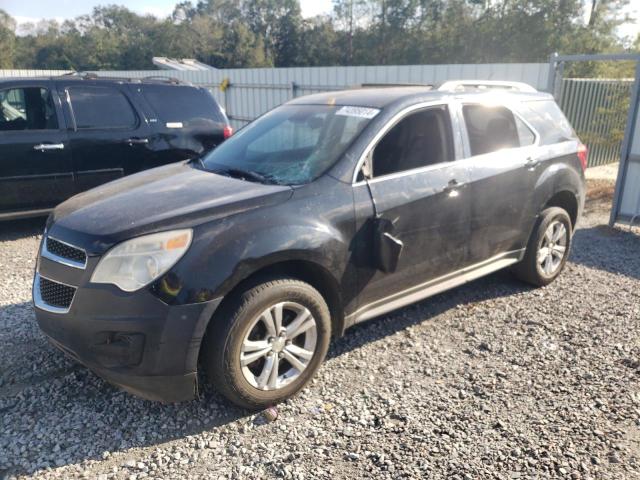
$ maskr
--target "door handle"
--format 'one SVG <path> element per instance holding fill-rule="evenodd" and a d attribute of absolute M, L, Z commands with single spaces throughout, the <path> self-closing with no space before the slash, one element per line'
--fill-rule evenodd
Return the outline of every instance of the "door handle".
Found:
<path fill-rule="evenodd" d="M 147 144 L 149 143 L 149 139 L 147 138 L 143 138 L 133 137 L 126 140 L 126 141 L 129 145 L 140 144 Z"/>
<path fill-rule="evenodd" d="M 47 143 L 44 143 L 40 144 L 34 145 L 33 149 L 39 151 L 43 152 L 49 150 L 60 150 L 64 149 L 64 144 L 62 143 L 53 144 Z"/>
<path fill-rule="evenodd" d="M 466 184 L 458 182 L 455 178 L 449 181 L 449 182 L 442 190 L 443 193 L 447 193 L 451 195 L 452 196 L 457 196 L 457 190 L 461 189 Z"/>
<path fill-rule="evenodd" d="M 532 171 L 536 169 L 540 162 L 540 161 L 531 157 L 528 157 L 524 165 L 527 169 Z"/>

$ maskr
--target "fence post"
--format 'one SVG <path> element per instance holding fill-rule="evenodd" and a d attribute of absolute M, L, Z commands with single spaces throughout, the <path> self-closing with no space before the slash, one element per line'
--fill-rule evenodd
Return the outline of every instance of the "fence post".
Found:
<path fill-rule="evenodd" d="M 297 87 L 297 85 L 293 80 L 290 85 L 291 98 L 296 98 L 297 94 L 298 85 Z"/>
<path fill-rule="evenodd" d="M 561 101 L 562 84 L 564 77 L 565 62 L 561 61 L 558 65 L 557 70 L 557 74 L 555 80 L 554 90 L 551 93 L 553 94 L 555 101 Z"/>
<path fill-rule="evenodd" d="M 547 87 L 547 91 L 552 94 L 553 94 L 555 90 L 556 68 L 558 53 L 556 52 L 550 55 L 549 64 L 548 82 Z"/>

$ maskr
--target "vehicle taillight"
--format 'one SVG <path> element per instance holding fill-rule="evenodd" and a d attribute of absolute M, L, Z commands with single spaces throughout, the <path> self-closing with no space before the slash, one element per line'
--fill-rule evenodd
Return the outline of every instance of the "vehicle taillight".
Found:
<path fill-rule="evenodd" d="M 233 128 L 230 126 L 225 126 L 223 130 L 223 133 L 224 139 L 227 139 L 233 135 Z"/>
<path fill-rule="evenodd" d="M 586 170 L 588 162 L 588 149 L 585 144 L 580 144 L 577 151 L 577 155 L 580 161 L 583 171 Z"/>

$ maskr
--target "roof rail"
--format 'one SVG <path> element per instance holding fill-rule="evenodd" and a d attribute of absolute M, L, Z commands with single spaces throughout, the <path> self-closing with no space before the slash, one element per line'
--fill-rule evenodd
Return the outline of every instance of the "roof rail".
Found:
<path fill-rule="evenodd" d="M 99 78 L 97 74 L 92 72 L 78 71 L 71 71 L 66 73 L 62 74 L 62 76 L 74 76 L 81 77 L 84 79 L 95 79 Z"/>
<path fill-rule="evenodd" d="M 356 86 L 362 88 L 381 88 L 402 87 L 423 87 L 434 88 L 433 84 L 409 83 L 363 83 Z"/>
<path fill-rule="evenodd" d="M 176 85 L 186 85 L 191 86 L 191 82 L 183 81 L 174 77 L 170 77 L 159 75 L 154 75 L 142 77 L 129 78 L 127 77 L 115 77 L 101 76 L 94 72 L 76 71 L 71 71 L 60 75 L 63 77 L 77 77 L 83 80 L 100 80 L 124 82 L 141 83 L 145 81 L 158 82 Z"/>
<path fill-rule="evenodd" d="M 186 83 L 177 78 L 173 77 L 169 77 L 158 75 L 152 75 L 150 76 L 146 76 L 141 78 L 141 80 L 146 80 L 157 81 L 174 84 L 179 84 Z"/>
<path fill-rule="evenodd" d="M 456 80 L 444 82 L 438 89 L 440 91 L 445 91 L 460 92 L 469 91 L 502 90 L 524 92 L 538 92 L 535 88 L 523 82 L 502 81 L 480 80 Z"/>

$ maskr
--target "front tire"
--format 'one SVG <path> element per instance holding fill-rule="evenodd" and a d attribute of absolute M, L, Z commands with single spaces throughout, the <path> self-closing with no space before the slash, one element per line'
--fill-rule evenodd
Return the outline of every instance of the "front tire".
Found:
<path fill-rule="evenodd" d="M 561 273 L 569 256 L 572 237 L 572 224 L 568 214 L 564 209 L 557 207 L 549 207 L 542 212 L 531 236 L 523 260 L 512 269 L 519 279 L 536 286 L 545 286 L 555 280 Z"/>
<path fill-rule="evenodd" d="M 320 293 L 307 283 L 291 278 L 281 278 L 264 282 L 247 289 L 228 303 L 213 319 L 205 339 L 204 367 L 215 388 L 233 403 L 248 409 L 259 409 L 276 404 L 294 395 L 302 389 L 314 375 L 325 358 L 331 335 L 330 313 L 326 303 Z"/>

